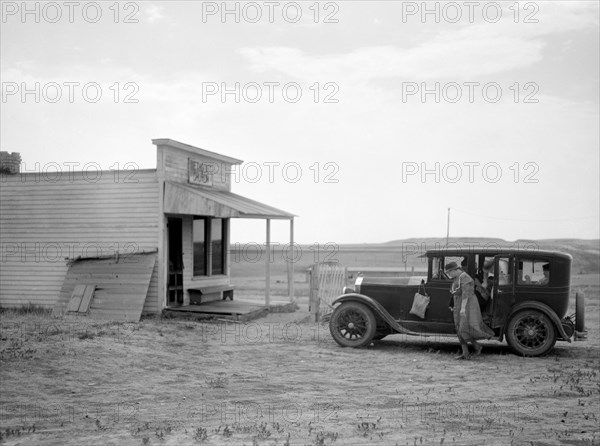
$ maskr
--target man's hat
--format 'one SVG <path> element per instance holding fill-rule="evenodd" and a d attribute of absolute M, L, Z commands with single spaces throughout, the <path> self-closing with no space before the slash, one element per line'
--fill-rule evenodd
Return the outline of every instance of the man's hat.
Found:
<path fill-rule="evenodd" d="M 449 262 L 445 267 L 445 271 L 448 272 L 459 268 L 458 264 L 455 262 Z"/>
<path fill-rule="evenodd" d="M 543 271 L 549 271 L 550 266 L 549 263 L 545 263 L 547 264 L 542 265 Z"/>
<path fill-rule="evenodd" d="M 493 258 L 484 262 L 483 270 L 487 270 L 493 267 L 494 265 L 494 260 Z"/>

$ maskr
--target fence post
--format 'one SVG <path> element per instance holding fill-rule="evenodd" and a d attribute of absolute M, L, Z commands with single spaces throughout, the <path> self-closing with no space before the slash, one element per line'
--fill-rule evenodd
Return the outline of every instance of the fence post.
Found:
<path fill-rule="evenodd" d="M 319 316 L 319 284 L 320 268 L 318 263 L 314 263 L 312 268 L 310 278 L 309 308 L 309 312 L 314 316 L 316 322 L 318 322 Z"/>
<path fill-rule="evenodd" d="M 585 329 L 585 296 L 583 291 L 576 291 L 576 308 L 575 329 L 575 333 L 574 340 L 579 341 L 587 339 L 587 332 Z"/>

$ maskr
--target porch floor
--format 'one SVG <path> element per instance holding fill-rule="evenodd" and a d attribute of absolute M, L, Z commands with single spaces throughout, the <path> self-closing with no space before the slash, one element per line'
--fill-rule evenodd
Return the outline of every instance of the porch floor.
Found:
<path fill-rule="evenodd" d="M 295 311 L 292 309 L 284 309 L 291 304 L 273 304 L 269 306 L 255 302 L 236 300 L 219 300 L 195 305 L 185 305 L 177 307 L 168 307 L 163 310 L 164 314 L 170 317 L 189 317 L 201 319 L 206 318 L 220 318 L 231 319 L 241 321 L 246 321 L 262 317 L 271 311 L 276 312 Z"/>

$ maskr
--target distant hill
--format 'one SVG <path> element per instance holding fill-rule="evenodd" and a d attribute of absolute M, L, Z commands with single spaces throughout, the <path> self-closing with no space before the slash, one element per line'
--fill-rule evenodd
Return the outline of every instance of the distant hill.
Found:
<path fill-rule="evenodd" d="M 573 273 L 600 273 L 600 239 L 591 240 L 577 239 L 544 239 L 540 240 L 524 239 L 509 241 L 499 238 L 451 237 L 448 244 L 456 246 L 493 247 L 497 246 L 509 248 L 514 247 L 536 247 L 542 250 L 552 250 L 564 252 L 573 256 L 573 263 L 572 267 Z M 388 251 L 408 251 L 412 249 L 422 251 L 439 247 L 444 247 L 446 243 L 446 237 L 412 238 L 391 241 L 378 244 L 347 244 L 339 245 L 340 252 L 349 251 L 383 252 Z"/>
<path fill-rule="evenodd" d="M 335 261 L 346 267 L 386 267 L 423 269 L 427 267 L 425 259 L 421 256 L 427 249 L 443 248 L 447 240 L 443 238 L 412 238 L 381 243 L 344 244 L 310 245 L 301 244 L 300 256 L 294 263 L 294 267 L 297 272 L 304 270 L 316 262 Z M 524 247 L 561 251 L 569 254 L 573 257 L 572 274 L 591 274 L 600 272 L 600 240 L 564 239 L 526 240 L 506 241 L 499 238 L 477 238 L 457 237 L 448 239 L 453 246 L 496 247 L 503 247 L 507 248 Z M 232 276 L 245 277 L 264 277 L 266 256 L 256 250 L 257 244 L 236 250 L 232 244 L 231 259 Z M 283 245 L 279 245 L 274 248 L 273 262 L 271 266 L 271 274 L 285 276 L 287 268 L 283 253 Z"/>

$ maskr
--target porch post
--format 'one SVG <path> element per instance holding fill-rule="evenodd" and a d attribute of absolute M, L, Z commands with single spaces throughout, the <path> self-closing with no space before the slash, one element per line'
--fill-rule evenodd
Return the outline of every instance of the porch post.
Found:
<path fill-rule="evenodd" d="M 286 256 L 287 263 L 288 281 L 288 290 L 289 298 L 290 302 L 293 302 L 295 298 L 294 293 L 294 263 L 296 259 L 293 257 L 291 259 Z M 293 256 L 295 252 L 294 241 L 294 220 L 293 217 L 290 221 L 290 249 Z"/>
<path fill-rule="evenodd" d="M 266 244 L 265 242 L 266 250 L 266 262 L 265 266 L 266 270 L 265 279 L 265 305 L 270 306 L 270 261 L 271 261 L 270 257 L 271 253 L 270 248 L 270 240 L 271 236 L 270 231 L 270 225 L 271 221 L 268 217 L 266 220 Z"/>

